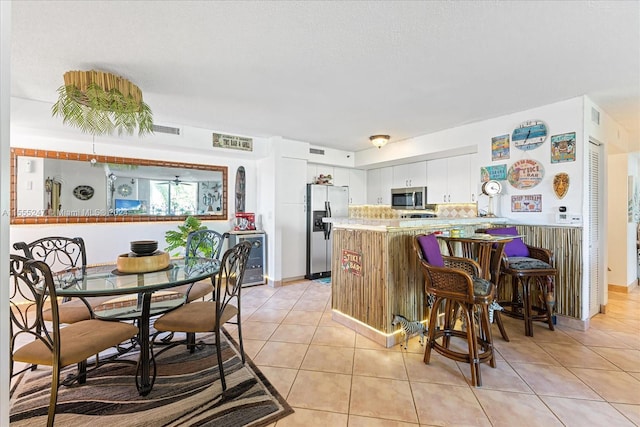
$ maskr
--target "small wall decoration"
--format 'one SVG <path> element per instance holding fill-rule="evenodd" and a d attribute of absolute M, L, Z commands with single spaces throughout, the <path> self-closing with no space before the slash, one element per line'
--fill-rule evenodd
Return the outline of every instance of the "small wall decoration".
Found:
<path fill-rule="evenodd" d="M 491 145 L 492 153 L 492 161 L 501 160 L 510 158 L 510 149 L 509 134 L 498 136 L 492 138 L 492 147 Z"/>
<path fill-rule="evenodd" d="M 507 167 L 506 163 L 501 165 L 489 166 L 481 167 L 481 182 L 486 182 L 490 180 L 507 180 Z"/>
<path fill-rule="evenodd" d="M 551 136 L 551 163 L 555 163 L 575 161 L 576 132 L 562 134 Z"/>
<path fill-rule="evenodd" d="M 557 174 L 554 176 L 553 185 L 554 192 L 557 197 L 561 199 L 567 194 L 569 186 L 569 175 L 563 172 Z"/>
<path fill-rule="evenodd" d="M 348 250 L 342 250 L 341 265 L 342 270 L 348 272 L 357 276 L 362 276 L 362 255 L 361 253 Z"/>
<path fill-rule="evenodd" d="M 515 195 L 511 196 L 511 212 L 542 212 L 542 194 L 535 194 L 533 195 Z"/>
<path fill-rule="evenodd" d="M 636 222 L 640 222 L 640 181 L 637 176 L 629 175 L 628 178 L 628 223 Z"/>
<path fill-rule="evenodd" d="M 534 149 L 540 146 L 547 138 L 547 128 L 545 123 L 539 120 L 530 120 L 522 123 L 514 130 L 511 139 L 515 147 L 525 151 Z"/>
<path fill-rule="evenodd" d="M 526 189 L 534 187 L 540 183 L 544 176 L 544 167 L 538 161 L 531 159 L 524 159 L 517 161 L 509 168 L 508 175 L 508 182 L 514 187 L 518 189 Z"/>
<path fill-rule="evenodd" d="M 237 136 L 213 133 L 213 146 L 220 148 L 228 148 L 247 151 L 252 151 L 253 147 L 253 142 L 252 138 L 241 137 Z"/>

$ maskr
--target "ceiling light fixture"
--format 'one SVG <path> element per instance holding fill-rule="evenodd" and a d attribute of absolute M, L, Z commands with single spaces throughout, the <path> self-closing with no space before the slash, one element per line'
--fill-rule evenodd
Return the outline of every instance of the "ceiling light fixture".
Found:
<path fill-rule="evenodd" d="M 131 136 L 137 126 L 139 136 L 152 132 L 152 113 L 148 105 L 143 102 L 141 90 L 128 80 L 119 76 L 106 72 L 92 70 L 90 71 L 67 71 L 64 75 L 64 85 L 57 90 L 59 98 L 52 108 L 52 116 L 62 116 L 63 123 L 79 128 L 84 132 L 94 135 L 102 135 L 111 134 L 116 129 L 119 135 L 126 131 Z"/>
<path fill-rule="evenodd" d="M 371 142 L 375 147 L 380 148 L 387 144 L 388 141 L 389 143 L 390 136 L 388 135 L 374 135 L 369 137 L 369 138 Z"/>

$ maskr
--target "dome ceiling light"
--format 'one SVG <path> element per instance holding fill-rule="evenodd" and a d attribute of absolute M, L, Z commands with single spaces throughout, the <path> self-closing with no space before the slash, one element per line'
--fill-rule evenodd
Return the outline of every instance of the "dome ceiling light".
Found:
<path fill-rule="evenodd" d="M 374 135 L 369 137 L 369 138 L 371 142 L 375 147 L 380 148 L 387 144 L 389 142 L 390 136 L 388 135 Z"/>

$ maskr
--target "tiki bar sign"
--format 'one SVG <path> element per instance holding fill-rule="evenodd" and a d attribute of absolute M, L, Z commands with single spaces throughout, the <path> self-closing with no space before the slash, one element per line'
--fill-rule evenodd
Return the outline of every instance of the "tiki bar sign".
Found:
<path fill-rule="evenodd" d="M 362 254 L 360 253 L 348 250 L 342 250 L 341 262 L 342 270 L 348 272 L 357 276 L 362 276 Z"/>

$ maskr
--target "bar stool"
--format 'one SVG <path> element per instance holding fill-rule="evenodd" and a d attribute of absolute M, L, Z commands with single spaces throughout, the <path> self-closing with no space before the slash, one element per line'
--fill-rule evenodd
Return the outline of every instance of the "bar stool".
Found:
<path fill-rule="evenodd" d="M 428 327 L 428 339 L 425 350 L 424 363 L 429 364 L 432 349 L 451 360 L 469 363 L 471 372 L 471 381 L 473 386 L 481 386 L 480 362 L 489 361 L 491 367 L 496 368 L 496 363 L 489 317 L 489 305 L 494 300 L 495 286 L 489 281 L 478 277 L 480 268 L 475 261 L 468 259 L 441 255 L 438 242 L 434 234 L 426 235 L 422 234 L 415 236 L 413 244 L 425 277 L 425 292 L 436 297 L 430 312 Z M 465 353 L 450 349 L 451 336 L 466 339 L 469 350 Z M 464 331 L 454 329 L 458 311 L 462 309 L 462 314 L 466 327 Z M 438 308 L 444 304 L 444 325 L 441 329 L 437 327 Z M 438 338 L 442 338 L 441 343 L 437 342 Z M 479 331 L 475 333 L 477 324 Z"/>
<path fill-rule="evenodd" d="M 553 255 L 550 250 L 525 244 L 519 237 L 508 243 L 504 247 L 503 265 L 498 283 L 501 287 L 506 276 L 511 276 L 512 292 L 511 301 L 499 301 L 500 306 L 504 307 L 504 315 L 524 320 L 526 336 L 533 336 L 533 321 L 542 321 L 548 324 L 550 330 L 554 331 L 553 319 L 554 293 L 554 281 L 557 275 L 557 269 L 553 267 Z M 517 235 L 518 233 L 515 227 L 493 228 L 485 230 L 488 234 L 501 235 Z M 541 301 L 537 304 L 533 302 L 533 294 L 535 289 L 541 297 Z"/>

